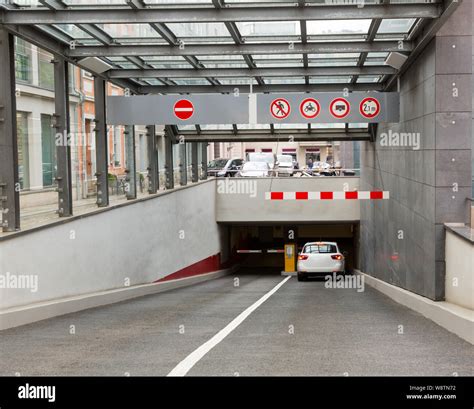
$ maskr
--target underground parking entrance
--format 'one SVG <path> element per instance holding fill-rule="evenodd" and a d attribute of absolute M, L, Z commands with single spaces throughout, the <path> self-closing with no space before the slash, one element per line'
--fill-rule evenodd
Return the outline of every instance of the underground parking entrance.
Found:
<path fill-rule="evenodd" d="M 296 224 L 233 224 L 228 226 L 230 253 L 243 269 L 252 271 L 258 274 L 296 274 L 298 257 L 307 243 L 336 243 L 338 249 L 344 260 L 344 268 L 341 275 L 352 274 L 358 266 L 359 228 L 359 222 L 352 223 L 330 223 Z M 317 274 L 309 274 L 309 278 L 317 279 L 333 273 L 332 268 Z"/>

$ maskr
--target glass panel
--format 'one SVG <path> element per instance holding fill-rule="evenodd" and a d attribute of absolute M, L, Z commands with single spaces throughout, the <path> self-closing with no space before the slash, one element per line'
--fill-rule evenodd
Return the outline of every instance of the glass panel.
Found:
<path fill-rule="evenodd" d="M 300 23 L 297 21 L 283 21 L 279 22 L 237 22 L 236 24 L 242 36 L 296 36 L 300 35 Z"/>
<path fill-rule="evenodd" d="M 29 144 L 28 137 L 29 133 L 28 122 L 28 113 L 24 112 L 17 111 L 17 123 L 18 165 L 19 181 L 21 189 L 29 189 L 30 187 L 29 155 Z"/>
<path fill-rule="evenodd" d="M 367 34 L 372 20 L 370 19 L 362 19 L 360 20 L 329 20 L 307 21 L 307 34 L 310 35 L 341 34 Z"/>
<path fill-rule="evenodd" d="M 383 19 L 377 34 L 396 33 L 408 33 L 415 22 L 417 20 L 413 18 L 411 19 Z"/>
<path fill-rule="evenodd" d="M 80 28 L 73 24 L 55 24 L 54 26 L 59 29 L 63 31 L 69 35 L 75 38 L 80 39 L 88 38 L 92 38 L 91 36 L 82 30 Z"/>
<path fill-rule="evenodd" d="M 52 54 L 49 53 L 38 48 L 38 57 L 39 79 L 39 86 L 50 90 L 54 90 L 54 68 L 51 62 L 53 58 Z"/>
<path fill-rule="evenodd" d="M 286 78 L 270 77 L 272 78 L 266 77 L 265 78 L 265 82 L 268 84 L 302 84 L 306 83 L 304 77 Z"/>
<path fill-rule="evenodd" d="M 56 147 L 51 120 L 51 115 L 41 114 L 41 137 L 42 159 L 42 177 L 43 187 L 51 186 L 55 184 L 55 180 L 57 168 L 56 151 Z"/>
<path fill-rule="evenodd" d="M 149 24 L 97 24 L 97 26 L 101 28 L 109 35 L 114 38 L 133 37 L 153 37 L 162 38 Z"/>
<path fill-rule="evenodd" d="M 229 32 L 223 23 L 170 23 L 166 26 L 178 37 L 226 37 L 231 38 Z"/>
<path fill-rule="evenodd" d="M 350 76 L 344 76 L 338 77 L 340 76 L 322 76 L 320 77 L 310 77 L 310 83 L 313 84 L 320 84 L 341 83 L 346 83 L 350 82 L 351 78 Z"/>

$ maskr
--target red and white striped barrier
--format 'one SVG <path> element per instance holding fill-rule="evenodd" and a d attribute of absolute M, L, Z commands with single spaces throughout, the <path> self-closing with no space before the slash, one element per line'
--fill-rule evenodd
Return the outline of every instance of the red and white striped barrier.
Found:
<path fill-rule="evenodd" d="M 265 199 L 268 200 L 380 200 L 389 199 L 389 191 L 336 191 L 334 192 L 265 192 Z"/>
<path fill-rule="evenodd" d="M 242 250 L 237 250 L 237 253 L 241 254 L 256 253 L 262 253 L 262 250 L 254 250 L 240 249 Z"/>

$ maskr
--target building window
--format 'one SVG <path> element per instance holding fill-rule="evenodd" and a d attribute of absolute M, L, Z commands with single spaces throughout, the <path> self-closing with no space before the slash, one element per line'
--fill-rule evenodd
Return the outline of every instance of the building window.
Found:
<path fill-rule="evenodd" d="M 46 89 L 50 90 L 54 90 L 54 72 L 53 65 L 51 61 L 54 57 L 49 53 L 38 48 L 38 57 L 39 79 L 39 86 Z"/>
<path fill-rule="evenodd" d="M 114 126 L 113 137 L 113 166 L 116 167 L 120 167 L 121 165 L 121 130 L 119 126 Z"/>
<path fill-rule="evenodd" d="M 42 156 L 42 165 L 43 187 L 55 185 L 56 169 L 56 148 L 55 139 L 53 133 L 53 129 L 51 125 L 51 115 L 41 114 L 41 134 Z"/>
<path fill-rule="evenodd" d="M 25 41 L 15 36 L 15 70 L 16 80 L 22 82 L 31 83 L 31 45 Z"/>
<path fill-rule="evenodd" d="M 29 160 L 28 137 L 28 114 L 25 112 L 21 112 L 17 111 L 17 134 L 18 156 L 18 168 L 20 188 L 23 189 L 27 189 L 30 187 L 29 178 Z"/>

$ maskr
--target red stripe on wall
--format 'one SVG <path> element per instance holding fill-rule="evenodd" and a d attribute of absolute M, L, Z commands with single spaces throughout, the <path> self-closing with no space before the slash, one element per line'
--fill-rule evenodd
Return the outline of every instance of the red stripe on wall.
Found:
<path fill-rule="evenodd" d="M 283 200 L 283 192 L 271 192 L 271 200 Z"/>
<path fill-rule="evenodd" d="M 295 196 L 296 200 L 308 200 L 308 192 L 296 192 Z"/>
<path fill-rule="evenodd" d="M 219 270 L 223 268 L 220 261 L 220 253 L 218 253 L 200 261 L 190 265 L 169 275 L 153 282 L 160 282 L 184 278 L 207 273 Z"/>
<path fill-rule="evenodd" d="M 320 195 L 321 199 L 324 200 L 332 200 L 333 198 L 333 192 L 321 192 Z"/>
<path fill-rule="evenodd" d="M 370 199 L 383 199 L 383 192 L 381 191 L 374 191 L 370 192 Z"/>
<path fill-rule="evenodd" d="M 353 191 L 349 192 L 345 192 L 345 199 L 358 199 L 358 192 L 356 191 Z"/>

